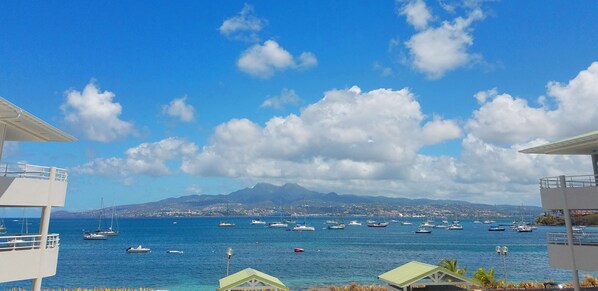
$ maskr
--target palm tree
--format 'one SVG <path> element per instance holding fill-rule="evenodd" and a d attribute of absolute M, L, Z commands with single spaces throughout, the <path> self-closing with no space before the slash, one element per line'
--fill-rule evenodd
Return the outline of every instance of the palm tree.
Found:
<path fill-rule="evenodd" d="M 464 275 L 466 272 L 466 268 L 458 268 L 458 264 L 456 259 L 451 259 L 443 258 L 439 263 L 438 265 L 452 272 L 460 275 Z"/>
<path fill-rule="evenodd" d="M 489 270 L 485 270 L 484 268 L 479 268 L 474 275 L 473 278 L 477 280 L 481 283 L 483 287 L 494 287 L 498 284 L 497 283 L 494 278 L 494 268 L 490 268 Z"/>

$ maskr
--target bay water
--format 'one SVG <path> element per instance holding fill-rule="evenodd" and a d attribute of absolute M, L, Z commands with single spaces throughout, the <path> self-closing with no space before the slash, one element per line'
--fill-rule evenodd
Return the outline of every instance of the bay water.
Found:
<path fill-rule="evenodd" d="M 119 219 L 120 235 L 101 241 L 82 240 L 83 230 L 96 230 L 98 219 L 51 219 L 50 233 L 60 233 L 60 248 L 57 275 L 44 279 L 42 287 L 51 289 L 83 287 L 138 288 L 142 287 L 176 291 L 215 290 L 218 286 L 218 280 L 226 275 L 227 248 L 233 248 L 233 255 L 230 260 L 230 274 L 250 267 L 277 277 L 293 290 L 297 290 L 356 282 L 363 284 L 383 284 L 376 276 L 412 260 L 434 264 L 445 258 L 456 259 L 460 267 L 467 268 L 467 276 L 471 277 L 478 267 L 495 268 L 496 279 L 504 279 L 505 271 L 509 281 L 571 281 L 571 271 L 552 268 L 548 262 L 546 232 L 564 231 L 563 227 L 540 226 L 532 232 L 521 233 L 508 229 L 502 232 L 489 232 L 487 224 L 475 224 L 469 220 L 461 220 L 464 230 L 433 229 L 432 234 L 415 234 L 421 219 L 407 219 L 412 225 L 392 223 L 387 228 L 371 228 L 366 226 L 365 218 L 354 218 L 363 221 L 363 226 L 348 226 L 343 230 L 327 230 L 325 225 L 326 217 L 308 217 L 306 223 L 317 228 L 312 232 L 298 232 L 250 224 L 251 217 L 226 218 L 237 226 L 227 228 L 217 227 L 221 218 L 153 218 Z M 0 284 L 0 291 L 16 287 L 30 288 L 30 280 Z M 152 249 L 150 254 L 128 254 L 126 248 L 139 245 Z M 505 260 L 494 251 L 497 245 L 508 246 L 509 252 Z M 17 227 L 17 221 L 8 220 L 9 229 Z M 182 250 L 183 254 L 168 254 L 167 250 Z M 304 252 L 295 254 L 294 247 L 304 248 Z M 510 223 L 509 219 L 497 223 Z"/>

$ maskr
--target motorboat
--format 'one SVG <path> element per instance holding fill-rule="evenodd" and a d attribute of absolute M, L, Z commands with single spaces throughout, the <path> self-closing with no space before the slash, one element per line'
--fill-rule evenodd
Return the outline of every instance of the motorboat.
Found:
<path fill-rule="evenodd" d="M 339 223 L 338 221 L 334 220 L 326 220 L 325 223 L 330 225 L 334 225 Z"/>
<path fill-rule="evenodd" d="M 387 227 L 389 224 L 389 222 L 374 222 L 372 223 L 368 223 L 367 226 L 370 227 L 377 227 L 375 228 Z"/>
<path fill-rule="evenodd" d="M 234 227 L 235 225 L 236 224 L 228 222 L 222 221 L 217 225 L 220 227 Z"/>
<path fill-rule="evenodd" d="M 483 224 L 491 224 L 497 222 L 493 220 L 485 220 L 484 219 Z"/>
<path fill-rule="evenodd" d="M 422 227 L 434 227 L 435 225 L 430 221 L 425 221 L 419 225 Z"/>
<path fill-rule="evenodd" d="M 430 229 L 423 227 L 419 228 L 415 231 L 415 233 L 424 234 L 430 234 L 432 231 Z"/>
<path fill-rule="evenodd" d="M 344 230 L 346 226 L 344 223 L 336 223 L 338 224 L 331 225 L 330 224 L 327 228 L 331 230 Z"/>
<path fill-rule="evenodd" d="M 95 232 L 87 232 L 83 234 L 83 239 L 86 240 L 106 240 L 107 238 L 107 236 L 103 234 Z"/>
<path fill-rule="evenodd" d="M 463 230 L 463 226 L 460 224 L 456 223 L 451 225 L 446 229 L 451 230 Z"/>
<path fill-rule="evenodd" d="M 251 221 L 251 225 L 265 225 L 266 223 L 265 221 L 258 219 L 254 219 Z"/>
<path fill-rule="evenodd" d="M 474 220 L 473 223 L 476 224 L 481 224 L 482 222 L 478 220 Z"/>
<path fill-rule="evenodd" d="M 127 253 L 147 253 L 151 252 L 151 250 L 150 248 L 142 247 L 142 245 L 140 245 L 136 247 L 130 247 L 126 249 Z"/>
<path fill-rule="evenodd" d="M 279 222 L 273 222 L 269 224 L 268 227 L 273 228 L 287 228 L 288 226 L 288 224 L 287 223 Z"/>
<path fill-rule="evenodd" d="M 527 225 L 520 225 L 516 227 L 516 231 L 519 232 L 532 232 L 533 230 L 531 226 Z"/>
<path fill-rule="evenodd" d="M 407 221 L 405 221 L 400 223 L 403 225 L 412 225 L 412 223 Z"/>
<path fill-rule="evenodd" d="M 300 252 L 304 252 L 304 249 L 299 247 L 295 247 L 297 248 L 294 248 L 294 252 L 298 252 L 296 253 Z"/>
<path fill-rule="evenodd" d="M 299 224 L 292 228 L 293 231 L 315 231 L 315 227 L 305 225 L 301 224 Z"/>
<path fill-rule="evenodd" d="M 168 250 L 167 253 L 170 254 L 182 254 L 185 253 L 181 250 Z"/>
<path fill-rule="evenodd" d="M 500 226 L 495 225 L 491 225 L 488 229 L 488 231 L 505 231 L 505 228 Z"/>
<path fill-rule="evenodd" d="M 363 223 L 356 221 L 358 220 L 353 220 L 349 222 L 348 225 L 351 226 L 361 226 L 362 224 Z"/>

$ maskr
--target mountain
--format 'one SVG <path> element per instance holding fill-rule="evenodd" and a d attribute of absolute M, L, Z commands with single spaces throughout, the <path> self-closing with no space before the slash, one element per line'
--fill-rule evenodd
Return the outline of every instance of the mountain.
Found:
<path fill-rule="evenodd" d="M 419 215 L 453 217 L 461 217 L 465 214 L 471 217 L 485 217 L 518 216 L 523 213 L 536 215 L 542 212 L 541 207 L 529 206 L 513 206 L 505 205 L 495 206 L 483 204 L 478 204 L 455 200 L 410 199 L 379 196 L 340 195 L 334 192 L 324 193 L 309 190 L 299 185 L 290 183 L 279 186 L 266 183 L 259 183 L 254 186 L 235 191 L 228 194 L 212 195 L 191 195 L 140 204 L 125 205 L 114 207 L 118 217 L 151 217 L 174 216 L 220 216 L 227 215 L 242 216 L 246 215 L 261 216 L 297 213 L 315 215 L 383 215 L 387 216 L 408 215 Z M 98 217 L 102 211 L 107 214 L 108 209 L 97 209 L 97 210 L 75 213 L 61 211 L 53 213 L 53 217 Z"/>

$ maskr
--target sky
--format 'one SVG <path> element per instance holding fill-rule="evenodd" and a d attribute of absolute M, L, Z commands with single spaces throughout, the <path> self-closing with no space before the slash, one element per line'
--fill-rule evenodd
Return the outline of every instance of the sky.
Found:
<path fill-rule="evenodd" d="M 224 194 L 263 182 L 275 184 L 296 183 L 313 191 L 414 198 L 452 199 L 493 204 L 540 205 L 539 177 L 592 173 L 590 157 L 526 155 L 519 150 L 598 129 L 598 31 L 595 19 L 598 9 L 594 1 L 353 1 L 6 1 L 0 2 L 0 96 L 78 139 L 72 143 L 6 142 L 2 161 L 61 167 L 70 171 L 65 210 L 78 211 L 99 208 L 102 197 L 106 204 L 124 205 L 194 194 Z"/>

